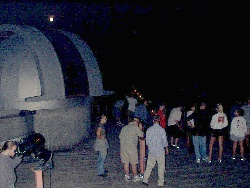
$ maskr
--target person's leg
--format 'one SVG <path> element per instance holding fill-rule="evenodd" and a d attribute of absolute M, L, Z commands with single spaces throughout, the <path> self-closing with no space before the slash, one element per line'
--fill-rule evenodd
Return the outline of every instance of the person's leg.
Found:
<path fill-rule="evenodd" d="M 126 151 L 121 151 L 120 154 L 121 161 L 123 164 L 124 171 L 126 176 L 129 176 L 130 170 L 130 164 L 129 160 L 130 162 L 128 154 Z"/>
<path fill-rule="evenodd" d="M 164 184 L 164 180 L 165 174 L 164 176 L 165 170 L 165 154 L 157 158 L 158 170 L 158 186 L 163 186 Z"/>
<path fill-rule="evenodd" d="M 245 140 L 246 147 L 249 147 L 249 135 L 246 135 Z"/>
<path fill-rule="evenodd" d="M 205 136 L 199 136 L 200 153 L 203 160 L 207 160 L 208 159 L 207 152 L 207 144 L 206 146 L 207 141 L 207 137 Z"/>
<path fill-rule="evenodd" d="M 130 168 L 129 167 L 129 163 L 124 163 L 124 171 L 126 176 L 129 176 Z"/>
<path fill-rule="evenodd" d="M 191 137 L 189 133 L 191 132 L 187 132 L 186 145 L 188 147 L 190 147 L 190 145 L 191 139 L 190 141 Z"/>
<path fill-rule="evenodd" d="M 210 137 L 209 150 L 209 158 L 210 162 L 212 158 L 212 152 L 214 143 L 216 139 L 217 138 L 212 136 Z"/>
<path fill-rule="evenodd" d="M 178 147 L 179 147 L 178 144 L 179 138 L 175 138 L 175 146 Z"/>
<path fill-rule="evenodd" d="M 139 180 L 139 178 L 143 178 L 141 177 L 139 177 L 138 174 L 138 167 L 139 161 L 138 157 L 139 159 L 138 155 L 139 156 L 137 151 L 135 152 L 133 152 L 129 153 L 130 158 L 129 156 L 131 167 L 131 168 L 133 175 L 134 179 L 132 180 L 135 181 L 135 182 Z"/>
<path fill-rule="evenodd" d="M 240 140 L 242 141 L 239 141 L 240 148 L 241 158 L 244 158 L 244 140 Z"/>
<path fill-rule="evenodd" d="M 190 131 L 188 132 L 187 133 L 187 145 L 189 154 L 192 154 L 194 151 L 194 147 L 193 140 L 192 136 L 193 137 Z"/>
<path fill-rule="evenodd" d="M 106 158 L 107 152 L 103 151 L 99 151 L 98 158 L 97 166 L 98 170 L 98 175 L 105 174 L 104 163 Z"/>
<path fill-rule="evenodd" d="M 219 156 L 218 160 L 221 160 L 222 159 L 223 147 L 224 136 L 219 136 L 218 140 L 219 142 Z"/>
<path fill-rule="evenodd" d="M 170 141 L 172 147 L 174 144 L 173 140 L 174 142 L 174 139 L 172 135 L 171 134 Z"/>
<path fill-rule="evenodd" d="M 237 145 L 238 141 L 233 141 L 233 157 L 237 156 L 236 155 L 236 153 Z"/>
<path fill-rule="evenodd" d="M 148 183 L 148 180 L 151 174 L 152 170 L 154 167 L 156 163 L 156 158 L 149 154 L 148 155 L 148 156 L 146 168 L 144 175 L 143 180 L 144 183 Z"/>
<path fill-rule="evenodd" d="M 178 143 L 180 134 L 179 133 L 179 127 L 176 125 L 173 126 L 174 129 L 173 134 L 174 140 L 174 144 L 176 148 L 179 148 Z"/>
<path fill-rule="evenodd" d="M 198 162 L 199 159 L 200 161 L 201 157 L 199 147 L 199 136 L 194 136 L 192 137 L 193 141 L 194 149 L 196 158 L 196 162 Z"/>
<path fill-rule="evenodd" d="M 137 168 L 137 164 L 131 164 L 131 169 L 134 177 L 137 176 L 138 172 Z"/>
<path fill-rule="evenodd" d="M 174 126 L 168 126 L 168 132 L 170 139 L 170 143 L 172 147 L 174 144 L 174 131 L 173 133 L 174 129 Z"/>

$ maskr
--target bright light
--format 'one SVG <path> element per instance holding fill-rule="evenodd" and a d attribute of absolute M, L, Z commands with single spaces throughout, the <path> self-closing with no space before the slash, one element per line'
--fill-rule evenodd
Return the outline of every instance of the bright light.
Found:
<path fill-rule="evenodd" d="M 53 22 L 54 21 L 54 17 L 52 16 L 50 16 L 49 19 L 50 22 Z"/>

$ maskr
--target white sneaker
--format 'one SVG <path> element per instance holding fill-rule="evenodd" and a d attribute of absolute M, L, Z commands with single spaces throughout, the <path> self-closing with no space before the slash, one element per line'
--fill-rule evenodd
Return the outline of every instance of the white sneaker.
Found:
<path fill-rule="evenodd" d="M 129 176 L 125 175 L 125 181 L 130 181 L 131 179 L 132 178 L 128 175 Z"/>
<path fill-rule="evenodd" d="M 201 161 L 200 159 L 197 159 L 196 162 L 197 163 L 199 164 Z"/>
<path fill-rule="evenodd" d="M 209 159 L 208 158 L 208 157 L 204 158 L 201 160 L 207 163 L 210 163 Z"/>
<path fill-rule="evenodd" d="M 135 182 L 142 181 L 144 179 L 138 175 L 134 177 L 133 181 Z"/>
<path fill-rule="evenodd" d="M 144 178 L 144 175 L 143 174 L 139 174 L 137 175 L 141 178 Z"/>
<path fill-rule="evenodd" d="M 246 158 L 242 157 L 244 158 L 241 158 L 241 161 L 246 161 Z"/>

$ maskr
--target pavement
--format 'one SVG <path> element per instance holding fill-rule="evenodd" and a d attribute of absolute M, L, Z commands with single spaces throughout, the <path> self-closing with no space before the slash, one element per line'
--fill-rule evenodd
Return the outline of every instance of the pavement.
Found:
<path fill-rule="evenodd" d="M 91 137 L 87 140 L 85 140 L 70 150 L 64 151 L 57 151 L 53 152 L 53 168 L 50 168 L 43 171 L 43 188 L 135 188 L 148 187 L 141 184 L 141 182 L 125 182 L 124 177 L 123 165 L 120 161 L 119 150 L 119 143 L 118 134 L 121 128 L 111 124 L 107 125 L 107 133 L 110 146 L 108 153 L 106 164 L 106 168 L 108 171 L 108 177 L 101 177 L 97 176 L 97 170 L 96 166 L 97 162 L 97 154 L 93 149 L 93 145 L 95 138 L 95 134 L 91 132 Z M 222 163 L 218 163 L 216 160 L 216 156 L 218 156 L 218 142 L 215 143 L 212 162 L 209 164 L 202 161 L 199 165 L 195 161 L 195 155 L 188 152 L 185 142 L 185 139 L 180 139 L 180 149 L 169 147 L 170 153 L 166 156 L 166 170 L 165 174 L 166 188 L 215 188 L 219 187 L 222 188 L 227 187 L 238 188 L 245 188 L 250 187 L 250 155 L 249 149 L 246 153 L 246 161 L 241 161 L 239 153 L 235 161 L 231 161 L 231 142 L 226 140 Z M 27 161 L 23 161 L 16 169 L 17 179 L 16 188 L 36 188 L 36 181 L 35 174 L 32 168 L 34 168 L 34 163 Z M 157 165 L 153 170 L 149 182 L 149 188 L 153 188 L 157 187 Z"/>

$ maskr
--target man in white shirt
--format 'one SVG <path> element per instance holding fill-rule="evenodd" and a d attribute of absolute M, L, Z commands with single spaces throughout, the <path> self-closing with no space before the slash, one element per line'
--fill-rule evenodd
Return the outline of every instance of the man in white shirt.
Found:
<path fill-rule="evenodd" d="M 137 102 L 138 102 L 136 98 L 135 99 L 135 94 L 132 93 L 130 96 L 126 96 L 126 97 L 128 104 L 128 112 L 127 110 L 128 116 L 128 122 L 130 122 L 130 121 L 134 116 L 134 114 Z"/>
<path fill-rule="evenodd" d="M 179 138 L 178 137 L 178 129 L 181 127 L 180 122 L 181 124 L 182 112 L 182 106 L 180 103 L 178 106 L 172 109 L 169 115 L 168 122 L 168 133 L 170 137 L 170 140 L 171 146 L 176 147 L 178 149 L 179 149 L 178 142 Z"/>
<path fill-rule="evenodd" d="M 146 144 L 148 147 L 148 157 L 147 164 L 142 184 L 146 186 L 148 186 L 148 180 L 151 174 L 153 168 L 155 167 L 155 166 L 157 162 L 158 168 L 158 186 L 161 187 L 165 184 L 164 180 L 165 164 L 165 154 L 169 153 L 168 147 L 168 143 L 165 129 L 160 126 L 160 115 L 155 115 L 153 121 L 153 125 L 147 129 L 146 134 Z"/>

